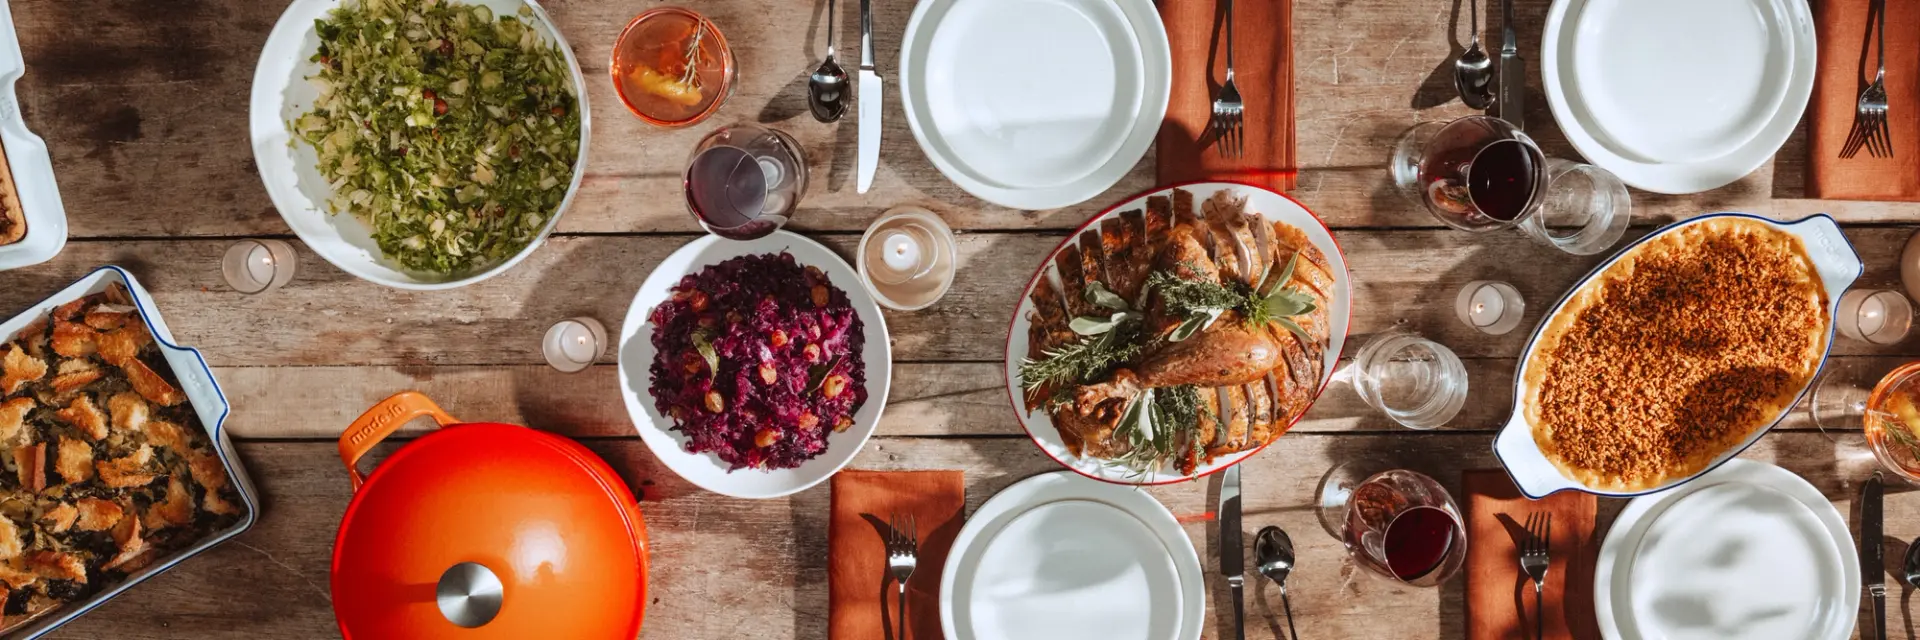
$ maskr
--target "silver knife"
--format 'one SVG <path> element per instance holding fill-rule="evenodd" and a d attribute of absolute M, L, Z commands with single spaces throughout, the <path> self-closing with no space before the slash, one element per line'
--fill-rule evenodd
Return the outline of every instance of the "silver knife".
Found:
<path fill-rule="evenodd" d="M 1218 520 L 1220 529 L 1218 549 L 1220 572 L 1225 577 L 1230 588 L 1234 612 L 1236 638 L 1244 640 L 1244 623 L 1243 600 L 1244 568 L 1241 525 L 1241 507 L 1240 470 L 1237 464 L 1227 468 L 1223 473 L 1223 481 L 1219 496 Z"/>
<path fill-rule="evenodd" d="M 1881 473 L 1877 471 L 1864 484 L 1861 495 L 1860 556 L 1860 565 L 1866 593 L 1871 598 L 1873 621 L 1875 628 L 1874 640 L 1886 640 L 1884 551 L 1882 543 L 1883 522 L 1882 518 L 1883 488 Z"/>
<path fill-rule="evenodd" d="M 1525 63 L 1518 50 L 1513 11 L 1513 0 L 1502 0 L 1503 10 L 1502 42 L 1496 90 L 1496 101 L 1499 117 L 1509 122 L 1519 129 L 1524 129 L 1524 95 L 1526 83 Z"/>
<path fill-rule="evenodd" d="M 875 65 L 870 0 L 861 0 L 861 45 L 862 57 L 858 75 L 858 160 L 857 193 L 865 193 L 869 191 L 876 171 L 880 146 L 882 111 L 882 84 Z"/>

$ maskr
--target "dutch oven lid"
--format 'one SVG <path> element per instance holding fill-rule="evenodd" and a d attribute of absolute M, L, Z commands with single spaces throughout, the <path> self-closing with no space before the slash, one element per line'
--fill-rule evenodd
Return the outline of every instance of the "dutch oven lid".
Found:
<path fill-rule="evenodd" d="M 355 422 L 340 439 L 340 451 L 356 489 L 335 541 L 331 578 L 333 605 L 342 633 L 347 638 L 501 637 L 635 638 L 644 615 L 647 557 L 644 523 L 632 493 L 604 461 L 573 440 L 521 426 L 482 423 L 460 424 L 420 393 L 406 392 L 385 400 Z M 405 421 L 431 415 L 442 428 L 400 448 L 363 482 L 354 463 Z"/>

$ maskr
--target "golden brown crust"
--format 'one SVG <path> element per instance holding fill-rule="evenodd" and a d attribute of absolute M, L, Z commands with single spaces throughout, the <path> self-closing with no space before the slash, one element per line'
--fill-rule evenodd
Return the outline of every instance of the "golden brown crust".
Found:
<path fill-rule="evenodd" d="M 1717 218 L 1677 229 L 1631 250 L 1572 296 L 1543 330 L 1522 379 L 1526 419 L 1542 452 L 1564 475 L 1591 489 L 1639 492 L 1695 473 L 1785 412 L 1815 373 L 1828 345 L 1827 295 L 1799 238 L 1754 220 Z"/>

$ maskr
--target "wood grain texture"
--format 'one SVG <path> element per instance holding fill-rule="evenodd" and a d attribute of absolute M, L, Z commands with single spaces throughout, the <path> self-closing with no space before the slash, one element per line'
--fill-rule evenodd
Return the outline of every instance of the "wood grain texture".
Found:
<path fill-rule="evenodd" d="M 787 499 L 755 501 L 725 498 L 693 489 L 662 469 L 636 439 L 590 441 L 590 445 L 642 493 L 652 551 L 647 619 L 641 638 L 824 638 L 827 488 L 825 484 Z M 58 638 L 142 637 L 253 640 L 334 636 L 328 586 L 331 541 L 348 500 L 348 484 L 329 443 L 242 443 L 241 454 L 268 501 L 256 529 L 142 585 L 53 635 Z M 1495 466 L 1484 434 L 1427 434 L 1419 437 L 1290 435 L 1245 465 L 1245 529 L 1274 524 L 1289 530 L 1298 546 L 1298 567 L 1289 585 L 1299 631 L 1307 638 L 1462 638 L 1462 582 L 1455 580 L 1434 590 L 1397 586 L 1355 567 L 1336 540 L 1321 531 L 1310 502 L 1316 483 L 1330 465 L 1364 455 L 1426 473 L 1457 492 L 1462 470 Z M 852 465 L 872 469 L 935 468 L 966 472 L 969 510 L 1018 479 L 1058 468 L 1022 439 L 877 438 Z M 1815 432 L 1770 435 L 1743 457 L 1778 463 L 1812 481 L 1844 514 L 1871 462 L 1851 435 L 1833 443 Z M 1212 611 L 1204 638 L 1220 637 L 1224 589 L 1212 559 L 1217 526 L 1198 520 L 1184 526 L 1209 577 Z M 1249 639 L 1273 638 L 1280 603 L 1271 585 L 1250 578 L 1247 593 Z M 1177 515 L 1209 511 L 1217 480 L 1148 489 Z M 1920 533 L 1920 494 L 1907 492 L 1888 497 L 1886 535 L 1897 542 Z M 1624 502 L 1605 500 L 1600 525 L 1605 527 Z M 1905 618 L 1896 606 L 1890 626 L 1898 629 Z"/>

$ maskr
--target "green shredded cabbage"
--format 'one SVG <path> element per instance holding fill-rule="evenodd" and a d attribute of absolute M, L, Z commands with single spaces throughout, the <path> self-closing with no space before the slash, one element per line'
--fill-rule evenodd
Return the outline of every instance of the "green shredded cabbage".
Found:
<path fill-rule="evenodd" d="M 494 16 L 489 8 L 437 0 L 351 0 L 316 23 L 320 72 L 309 78 L 321 91 L 312 110 L 288 126 L 317 150 L 319 171 L 329 180 L 333 195 L 326 204 L 333 214 L 349 212 L 372 228 L 375 240 L 384 254 L 409 270 L 455 275 L 491 267 L 518 253 L 538 235 L 564 199 L 579 152 L 580 118 L 565 57 L 524 22 L 532 13 L 523 5 L 519 16 Z"/>

